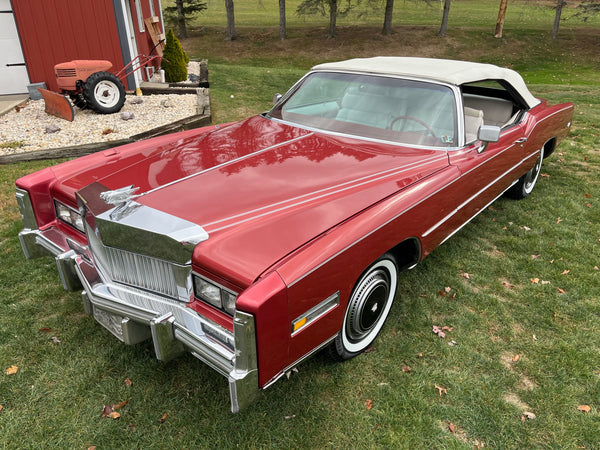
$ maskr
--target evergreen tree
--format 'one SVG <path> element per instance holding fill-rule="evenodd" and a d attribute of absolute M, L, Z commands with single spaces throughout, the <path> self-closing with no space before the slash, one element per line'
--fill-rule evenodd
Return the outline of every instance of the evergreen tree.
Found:
<path fill-rule="evenodd" d="M 176 37 L 172 29 L 170 29 L 167 33 L 166 45 L 163 54 L 163 58 L 161 67 L 165 72 L 165 78 L 167 82 L 177 82 L 187 80 L 187 62 L 189 59 L 182 47 L 180 42 Z"/>
<path fill-rule="evenodd" d="M 187 32 L 187 20 L 199 13 L 207 9 L 207 5 L 205 1 L 201 0 L 175 0 L 175 6 L 168 6 L 163 9 L 166 20 L 171 24 L 177 23 L 180 38 L 184 39 L 188 37 Z"/>

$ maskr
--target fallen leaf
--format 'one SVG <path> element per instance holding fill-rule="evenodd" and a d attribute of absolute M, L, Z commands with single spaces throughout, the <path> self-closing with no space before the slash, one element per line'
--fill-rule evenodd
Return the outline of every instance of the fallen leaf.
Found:
<path fill-rule="evenodd" d="M 530 279 L 531 283 L 535 284 L 539 284 L 539 280 L 540 282 L 539 278 L 534 278 Z"/>
<path fill-rule="evenodd" d="M 540 257 L 542 255 L 537 254 L 539 255 L 531 255 L 532 260 L 533 259 L 536 259 Z"/>
<path fill-rule="evenodd" d="M 558 224 L 563 220 L 559 217 L 558 217 L 556 223 L 557 224 Z"/>
<path fill-rule="evenodd" d="M 402 372 L 406 373 L 410 373 L 412 372 L 412 368 L 410 366 L 404 365 L 402 367 Z"/>
<path fill-rule="evenodd" d="M 571 272 L 569 271 L 571 270 L 564 270 L 561 274 L 561 275 L 565 275 Z"/>
<path fill-rule="evenodd" d="M 560 294 L 565 294 L 566 292 L 566 291 L 560 288 L 555 288 L 559 293 Z"/>
<path fill-rule="evenodd" d="M 116 131 L 110 128 L 106 128 L 108 129 L 104 129 L 101 134 L 104 135 L 110 134 L 115 132 Z"/>
<path fill-rule="evenodd" d="M 507 282 L 503 282 L 502 285 L 510 289 L 511 289 L 515 287 L 516 286 Z"/>
<path fill-rule="evenodd" d="M 577 409 L 580 411 L 587 413 L 589 413 L 591 411 L 591 407 L 588 405 L 579 405 Z"/>
<path fill-rule="evenodd" d="M 418 358 L 422 358 L 423 357 L 423 353 L 419 353 L 418 356 Z"/>
<path fill-rule="evenodd" d="M 129 400 L 127 400 L 125 401 L 120 403 L 116 405 L 112 405 L 113 410 L 117 410 L 121 408 L 129 403 Z"/>
<path fill-rule="evenodd" d="M 451 332 L 455 329 L 453 327 L 443 326 L 442 329 L 444 331 Z"/>
<path fill-rule="evenodd" d="M 591 194 L 587 193 L 585 195 L 586 198 L 591 198 Z"/>
<path fill-rule="evenodd" d="M 13 365 L 5 370 L 5 374 L 8 375 L 12 375 L 17 373 L 19 369 L 18 368 L 18 367 Z"/>
<path fill-rule="evenodd" d="M 457 344 L 457 342 L 453 340 L 452 339 L 449 343 L 448 341 L 448 345 L 451 346 L 456 346 Z"/>
<path fill-rule="evenodd" d="M 445 338 L 445 334 L 439 326 L 434 325 L 432 328 L 432 332 L 435 334 L 436 334 L 441 338 Z"/>
<path fill-rule="evenodd" d="M 133 432 L 133 430 L 134 432 L 136 428 L 134 424 L 129 424 L 128 426 L 129 430 Z"/>
<path fill-rule="evenodd" d="M 450 433 L 454 434 L 455 432 L 455 426 L 452 422 L 448 422 L 448 429 L 450 432 Z"/>
<path fill-rule="evenodd" d="M 460 272 L 460 276 L 461 276 L 466 279 L 470 279 L 470 275 L 471 274 L 467 273 Z"/>
<path fill-rule="evenodd" d="M 368 410 L 372 409 L 373 405 L 373 401 L 371 399 L 367 399 L 365 403 L 365 406 L 367 410 Z"/>
<path fill-rule="evenodd" d="M 284 420 L 289 420 L 294 418 L 297 416 L 294 414 L 292 415 L 283 417 L 286 419 Z"/>
<path fill-rule="evenodd" d="M 371 346 L 366 349 L 365 349 L 363 353 L 370 353 L 376 351 L 376 348 L 372 346 Z"/>
<path fill-rule="evenodd" d="M 440 398 L 443 394 L 447 394 L 447 388 L 446 388 L 439 386 L 437 384 L 433 386 L 438 390 Z"/>
<path fill-rule="evenodd" d="M 164 413 L 160 420 L 159 419 L 159 423 L 163 423 L 165 422 L 168 415 L 167 413 Z"/>
<path fill-rule="evenodd" d="M 520 357 L 521 356 L 517 354 L 513 356 L 512 361 L 515 362 L 519 361 Z"/>
<path fill-rule="evenodd" d="M 86 449 L 88 450 L 96 450 L 96 446 L 91 446 Z"/>
<path fill-rule="evenodd" d="M 550 283 L 550 281 L 544 280 L 542 280 L 541 283 L 543 285 L 549 285 Z"/>
<path fill-rule="evenodd" d="M 118 412 L 114 411 L 107 415 L 108 418 L 115 420 L 120 418 L 121 416 Z"/>
<path fill-rule="evenodd" d="M 452 289 L 451 287 L 445 287 L 444 289 L 446 293 L 450 293 Z"/>
<path fill-rule="evenodd" d="M 594 270 L 600 270 L 600 268 L 598 266 L 594 266 Z"/>
<path fill-rule="evenodd" d="M 539 174 L 543 177 L 546 178 L 550 178 L 550 175 L 545 173 L 541 173 L 543 174 Z"/>
<path fill-rule="evenodd" d="M 133 383 L 132 382 L 130 379 L 125 379 L 123 383 L 127 386 L 130 387 L 131 387 Z"/>
<path fill-rule="evenodd" d="M 4 410 L 3 409 L 3 405 L 0 404 L 0 411 Z"/>
<path fill-rule="evenodd" d="M 50 340 L 55 344 L 60 344 L 61 342 L 57 337 L 53 336 Z"/>
<path fill-rule="evenodd" d="M 538 340 L 536 335 L 534 334 L 533 333 L 532 337 L 534 341 L 537 341 Z"/>
<path fill-rule="evenodd" d="M 53 331 L 49 328 L 43 327 L 45 328 L 40 328 L 39 331 L 42 332 L 49 332 Z"/>
<path fill-rule="evenodd" d="M 526 231 L 530 231 L 532 229 L 526 226 L 521 227 Z"/>
<path fill-rule="evenodd" d="M 524 412 L 522 417 L 523 417 L 529 420 L 532 420 L 536 419 L 536 415 L 534 413 L 526 411 L 527 412 Z"/>

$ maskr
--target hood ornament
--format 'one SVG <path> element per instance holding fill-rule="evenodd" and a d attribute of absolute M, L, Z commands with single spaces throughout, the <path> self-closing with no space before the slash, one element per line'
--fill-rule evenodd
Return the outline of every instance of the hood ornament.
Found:
<path fill-rule="evenodd" d="M 135 194 L 139 189 L 139 187 L 134 187 L 134 185 L 124 187 L 115 190 L 107 191 L 100 193 L 100 198 L 105 201 L 105 203 L 116 206 L 121 206 L 128 202 L 132 199 L 140 196 L 140 194 L 136 195 Z"/>

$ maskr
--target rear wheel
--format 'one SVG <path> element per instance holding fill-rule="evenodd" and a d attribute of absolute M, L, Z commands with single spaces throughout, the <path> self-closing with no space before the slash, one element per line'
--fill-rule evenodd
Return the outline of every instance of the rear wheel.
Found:
<path fill-rule="evenodd" d="M 389 254 L 385 254 L 371 265 L 358 281 L 354 288 L 345 313 L 342 329 L 338 335 L 330 345 L 330 353 L 333 358 L 339 361 L 347 360 L 363 352 L 374 341 L 384 324 L 388 316 L 396 293 L 398 273 L 397 267 L 393 256 Z"/>
<path fill-rule="evenodd" d="M 102 114 L 109 114 L 117 112 L 121 109 L 125 101 L 125 88 L 119 79 L 112 73 L 103 71 L 94 73 L 88 77 L 84 84 L 83 93 L 85 99 L 89 107 L 95 111 Z"/>
<path fill-rule="evenodd" d="M 524 175 L 510 188 L 506 192 L 506 196 L 515 199 L 522 199 L 528 196 L 533 190 L 541 172 L 541 169 L 544 156 L 544 150 L 542 147 L 533 168 Z"/>

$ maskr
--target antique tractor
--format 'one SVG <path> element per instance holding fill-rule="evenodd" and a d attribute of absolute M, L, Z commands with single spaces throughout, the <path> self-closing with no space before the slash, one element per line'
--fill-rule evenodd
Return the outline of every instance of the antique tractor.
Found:
<path fill-rule="evenodd" d="M 120 111 L 125 101 L 125 88 L 121 77 L 108 71 L 112 66 L 111 61 L 101 60 L 75 60 L 54 65 L 56 78 L 60 92 L 65 95 L 69 95 L 74 105 L 82 109 L 89 108 L 101 114 L 110 114 Z"/>

